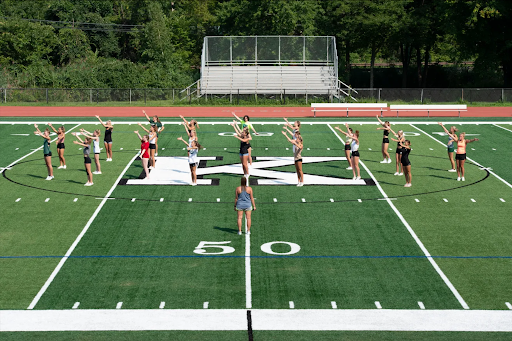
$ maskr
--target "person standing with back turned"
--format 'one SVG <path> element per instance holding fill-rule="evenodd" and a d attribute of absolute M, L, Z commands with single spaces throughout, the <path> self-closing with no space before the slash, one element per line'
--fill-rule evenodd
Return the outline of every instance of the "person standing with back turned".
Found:
<path fill-rule="evenodd" d="M 235 193 L 235 201 L 234 208 L 236 212 L 237 210 L 238 235 L 242 235 L 242 220 L 244 212 L 246 217 L 247 225 L 247 234 L 250 235 L 251 221 L 251 212 L 256 209 L 252 188 L 247 185 L 247 181 L 246 177 L 241 177 L 241 186 L 237 187 Z"/>

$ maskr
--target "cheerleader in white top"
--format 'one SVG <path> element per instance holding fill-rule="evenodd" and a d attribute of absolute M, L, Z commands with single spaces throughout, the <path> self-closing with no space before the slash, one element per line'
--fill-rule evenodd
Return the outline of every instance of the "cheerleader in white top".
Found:
<path fill-rule="evenodd" d="M 191 142 L 187 143 L 182 137 L 177 138 L 177 139 L 183 142 L 187 145 L 188 155 L 188 159 L 189 165 L 191 172 L 192 184 L 191 182 L 192 187 L 197 185 L 197 177 L 196 170 L 198 165 L 197 154 L 198 156 L 198 151 L 202 148 L 200 144 L 195 140 L 188 140 Z"/>
<path fill-rule="evenodd" d="M 94 160 L 95 160 L 96 171 L 93 172 L 93 174 L 102 174 L 101 169 L 100 160 L 99 158 L 101 150 L 100 147 L 100 138 L 101 132 L 98 128 L 92 133 L 91 133 L 84 129 L 80 129 L 81 133 L 87 138 L 91 138 L 93 143 Z"/>

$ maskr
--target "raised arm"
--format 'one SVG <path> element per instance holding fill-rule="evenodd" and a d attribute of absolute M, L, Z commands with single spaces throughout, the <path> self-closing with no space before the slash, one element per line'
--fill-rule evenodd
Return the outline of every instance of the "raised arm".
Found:
<path fill-rule="evenodd" d="M 236 133 L 240 135 L 242 131 L 241 131 L 236 122 L 237 121 L 233 121 L 232 124 L 231 124 L 234 129 Z"/>
<path fill-rule="evenodd" d="M 392 127 L 389 127 L 389 131 L 396 137 L 398 137 L 398 134 L 394 132 L 391 128 Z"/>
<path fill-rule="evenodd" d="M 341 129 L 337 126 L 333 128 L 339 131 L 346 136 L 349 136 L 349 134 Z"/>
<path fill-rule="evenodd" d="M 148 121 L 150 122 L 152 120 L 150 118 L 145 111 L 146 110 L 142 110 L 143 113 Z"/>
<path fill-rule="evenodd" d="M 458 139 L 456 135 L 455 134 L 451 134 L 450 131 L 447 130 L 441 122 L 438 122 L 438 124 L 442 127 L 446 134 L 451 137 L 454 141 L 458 141 Z"/>
<path fill-rule="evenodd" d="M 479 139 L 477 138 L 473 138 L 475 139 L 466 140 L 468 139 L 465 140 L 466 144 L 469 143 L 476 142 L 474 141 L 479 141 Z"/>
<path fill-rule="evenodd" d="M 53 126 L 51 123 L 46 124 L 56 133 L 58 133 L 58 132 Z"/>
<path fill-rule="evenodd" d="M 243 121 L 239 118 L 241 117 L 238 117 L 233 111 L 232 114 L 235 118 L 236 120 L 241 121 Z"/>
<path fill-rule="evenodd" d="M 189 123 L 181 114 L 180 117 L 184 122 L 188 127 L 188 125 Z"/>
<path fill-rule="evenodd" d="M 138 123 L 139 126 L 148 133 L 149 133 L 149 130 L 144 127 L 141 123 Z"/>
<path fill-rule="evenodd" d="M 142 142 L 142 138 L 140 134 L 139 135 L 139 131 L 134 131 L 135 135 L 136 133 L 138 137 Z"/>
<path fill-rule="evenodd" d="M 87 147 L 90 146 L 84 143 L 82 143 L 78 141 L 75 140 L 72 142 L 78 145 L 80 145 L 84 147 Z"/>
<path fill-rule="evenodd" d="M 98 115 L 95 115 L 95 116 L 104 127 L 107 128 L 107 126 L 101 119 Z"/>
<path fill-rule="evenodd" d="M 72 135 L 76 137 L 81 143 L 85 143 L 84 142 L 79 136 L 77 133 L 72 133 Z"/>
<path fill-rule="evenodd" d="M 42 132 L 39 130 L 41 129 L 39 129 L 37 124 L 34 124 L 34 126 L 36 130 L 34 133 L 36 135 L 43 136 Z"/>
<path fill-rule="evenodd" d="M 291 129 L 294 129 L 294 126 L 290 124 L 286 117 L 283 118 L 286 123 L 284 124 L 287 126 Z"/>
<path fill-rule="evenodd" d="M 382 123 L 382 121 L 377 114 L 376 117 L 380 124 L 384 127 L 385 125 L 383 121 Z"/>
<path fill-rule="evenodd" d="M 292 137 L 293 135 L 293 133 L 289 130 L 287 126 L 285 126 L 287 125 L 283 126 L 283 130 L 284 128 Z"/>
<path fill-rule="evenodd" d="M 187 143 L 180 135 L 179 139 L 178 137 L 177 140 L 181 141 L 186 144 L 188 148 L 189 143 L 188 145 L 188 141 Z"/>

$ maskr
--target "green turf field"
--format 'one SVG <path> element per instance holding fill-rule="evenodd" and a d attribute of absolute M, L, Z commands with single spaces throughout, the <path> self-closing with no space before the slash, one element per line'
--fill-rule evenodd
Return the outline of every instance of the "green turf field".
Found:
<path fill-rule="evenodd" d="M 136 121 L 116 119 L 113 137 L 113 162 L 105 162 L 105 153 L 101 154 L 102 175 L 95 175 L 93 187 L 83 187 L 86 181 L 82 153 L 69 133 L 66 139 L 67 170 L 56 169 L 58 159 L 54 143 L 52 147 L 55 180 L 47 181 L 40 138 L 33 135 L 34 127 L 26 122 L 0 123 L 3 146 L 0 156 L 0 168 L 9 167 L 0 176 L 0 288 L 0 310 L 113 310 L 117 309 L 256 310 L 387 310 L 512 310 L 512 238 L 510 227 L 512 196 L 512 153 L 508 146 L 512 140 L 512 121 L 494 124 L 457 119 L 458 129 L 481 139 L 467 146 L 466 182 L 458 182 L 456 173 L 450 173 L 445 144 L 447 138 L 435 121 L 402 119 L 392 129 L 403 129 L 411 143 L 412 188 L 404 188 L 404 176 L 394 176 L 395 164 L 380 164 L 382 133 L 371 120 L 351 121 L 351 127 L 360 131 L 361 175 L 366 185 L 307 185 L 308 176 L 352 179 L 346 160 L 335 160 L 303 164 L 307 186 L 255 184 L 257 177 L 251 177 L 257 208 L 253 215 L 251 236 L 237 234 L 234 192 L 242 176 L 220 172 L 203 177 L 216 180 L 219 185 L 131 185 L 125 181 L 137 179 L 143 168 L 136 156 L 140 143 L 134 133 Z M 239 164 L 238 140 L 226 133 L 233 131 L 226 120 L 205 120 L 197 134 L 205 150 L 199 151 L 199 157 L 218 157 L 207 161 L 203 168 Z M 304 141 L 303 157 L 344 157 L 343 143 L 332 128 L 343 124 L 341 120 L 303 120 L 301 130 Z M 252 136 L 254 164 L 265 162 L 258 157 L 292 157 L 291 146 L 281 134 L 282 123 L 277 120 L 254 121 L 260 136 Z M 184 144 L 175 138 L 186 135 L 183 127 L 170 121 L 158 141 L 157 167 L 172 157 L 185 157 Z M 225 339 L 247 339 L 247 331 L 169 332 L 163 336 L 155 330 L 150 338 L 167 337 Z M 303 339 L 377 339 L 375 332 L 301 332 Z M 456 333 L 383 333 L 383 339 L 418 338 L 459 339 L 463 335 Z M 258 330 L 255 314 L 253 339 L 297 339 L 297 332 Z M 65 119 L 67 132 L 100 128 L 92 119 Z M 88 333 L 83 339 L 137 338 L 136 334 Z M 37 334 L 16 332 L 2 334 L 13 339 L 37 338 Z M 275 172 L 294 172 L 294 166 L 268 167 Z M 210 243 L 203 254 L 194 252 L 204 242 Z M 511 334 L 486 334 L 486 337 L 505 338 Z M 395 143 L 390 144 L 389 154 L 394 158 Z"/>

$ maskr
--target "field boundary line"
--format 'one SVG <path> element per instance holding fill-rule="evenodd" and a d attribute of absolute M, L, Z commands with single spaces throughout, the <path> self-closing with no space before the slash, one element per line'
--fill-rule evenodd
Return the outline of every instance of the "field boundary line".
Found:
<path fill-rule="evenodd" d="M 251 270 L 251 263 L 250 240 L 250 236 L 247 232 L 247 217 L 245 217 L 245 271 L 246 279 L 245 277 L 246 283 L 246 308 L 251 310 L 252 306 L 252 293 Z"/>
<path fill-rule="evenodd" d="M 471 158 L 467 157 L 468 160 L 479 166 L 479 167 L 484 168 L 491 174 L 501 181 L 506 185 L 511 188 L 512 188 L 512 185 L 508 182 L 499 176 L 491 170 L 490 169 L 485 167 Z M 446 146 L 446 144 L 437 139 L 416 126 L 413 125 L 415 124 L 410 124 L 411 126 L 421 132 L 444 146 Z"/>
<path fill-rule="evenodd" d="M 66 253 L 59 262 L 56 267 L 53 271 L 50 276 L 42 287 L 27 308 L 29 310 L 33 309 L 54 279 L 64 264 L 87 231 L 90 226 L 106 202 L 109 197 L 117 186 L 118 182 L 119 182 L 138 155 L 138 152 L 131 160 L 124 169 L 119 176 L 109 191 L 98 206 L 91 217 L 88 221 L 85 226 L 81 232 L 77 237 Z"/>
<path fill-rule="evenodd" d="M 502 127 L 495 123 L 493 125 L 500 128 L 510 132 L 512 132 L 512 130 Z"/>
<path fill-rule="evenodd" d="M 369 121 L 354 121 L 339 119 L 330 121 L 301 120 L 302 124 L 318 125 L 333 124 L 342 124 L 347 123 L 365 125 L 381 125 L 377 122 Z M 508 124 L 512 124 L 512 121 L 446 121 L 445 124 L 485 125 Z M 23 122 L 15 121 L 0 121 L 0 125 L 17 125 L 46 124 L 48 121 L 27 121 Z M 400 124 L 404 125 L 415 124 L 428 124 L 437 125 L 437 121 L 421 121 L 406 120 L 402 121 L 393 121 L 393 124 Z M 208 125 L 229 125 L 233 122 L 227 116 L 225 121 L 198 121 L 199 124 Z M 71 124 L 94 125 L 99 125 L 98 120 L 94 121 L 58 121 L 64 124 Z M 254 125 L 280 125 L 283 123 L 279 121 L 262 121 L 264 120 L 250 123 Z M 130 124 L 135 125 L 141 122 L 140 120 L 128 121 L 116 121 L 114 118 L 114 125 L 123 125 Z M 167 121 L 163 120 L 162 123 L 170 125 L 182 125 L 184 121 Z M 221 116 L 216 118 L 221 119 Z"/>
<path fill-rule="evenodd" d="M 4 168 L 0 170 L 0 174 L 1 173 L 5 170 L 11 167 L 20 161 L 29 156 L 35 153 L 43 148 L 43 146 L 41 146 L 36 149 L 17 160 L 13 162 Z M 66 131 L 65 134 L 67 134 L 67 133 L 81 125 L 81 123 L 78 123 L 78 124 L 71 128 Z M 57 140 L 59 138 L 57 137 L 54 139 L 50 141 L 53 142 Z M 75 121 L 74 123 L 76 123 Z"/>
<path fill-rule="evenodd" d="M 367 166 L 360 160 L 360 163 L 371 177 L 375 183 L 377 187 L 395 213 L 409 232 L 420 248 L 436 271 L 443 280 L 448 287 L 461 305 L 465 309 L 469 309 L 469 307 L 465 301 L 451 282 L 438 265 L 432 257 L 427 249 L 416 234 L 412 228 L 389 198 L 388 196 L 382 188 L 377 180 Z M 329 124 L 329 127 L 342 143 L 344 144 L 343 140 Z"/>
<path fill-rule="evenodd" d="M 347 331 L 351 330 L 372 331 L 440 331 L 502 332 L 512 332 L 512 315 L 509 310 L 447 310 L 411 309 L 407 310 L 393 309 L 253 309 L 251 313 L 252 330 L 327 331 Z M 95 331 L 185 330 L 196 331 L 236 330 L 247 331 L 247 309 L 81 309 L 63 310 L 0 310 L 0 332 Z"/>

